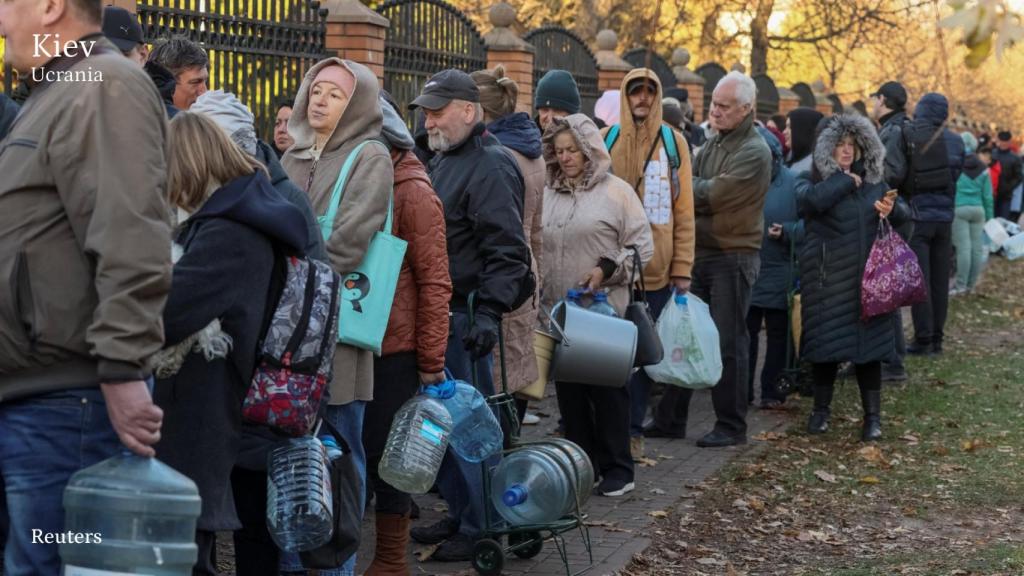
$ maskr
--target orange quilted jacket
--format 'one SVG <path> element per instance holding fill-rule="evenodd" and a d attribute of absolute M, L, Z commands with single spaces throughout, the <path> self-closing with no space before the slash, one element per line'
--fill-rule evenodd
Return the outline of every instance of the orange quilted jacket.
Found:
<path fill-rule="evenodd" d="M 413 153 L 395 149 L 391 152 L 394 166 L 394 216 L 393 233 L 408 242 L 407 248 L 382 349 L 382 355 L 413 351 L 417 353 L 418 370 L 431 373 L 443 371 L 448 333 L 448 305 L 451 294 L 451 284 L 448 266 L 445 223 L 442 204 L 435 192 L 423 166 Z"/>

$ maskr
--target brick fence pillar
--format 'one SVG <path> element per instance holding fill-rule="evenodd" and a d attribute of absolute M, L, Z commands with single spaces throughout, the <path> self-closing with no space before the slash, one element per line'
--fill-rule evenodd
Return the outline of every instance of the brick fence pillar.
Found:
<path fill-rule="evenodd" d="M 533 76 L 535 48 L 516 34 L 512 27 L 516 21 L 517 15 L 515 8 L 506 2 L 500 2 L 491 7 L 489 14 L 490 21 L 493 27 L 484 37 L 487 53 L 487 68 L 492 69 L 500 64 L 504 66 L 507 76 L 517 83 L 519 90 L 517 108 L 521 111 L 532 113 L 533 95 Z"/>
<path fill-rule="evenodd" d="M 672 55 L 673 71 L 677 80 L 677 87 L 687 90 L 689 102 L 693 108 L 694 114 L 694 122 L 698 124 L 703 121 L 703 99 L 705 84 L 705 79 L 687 68 L 691 57 L 689 52 L 684 48 L 677 48 Z"/>
<path fill-rule="evenodd" d="M 633 66 L 621 58 L 617 53 L 618 38 L 616 32 L 606 29 L 599 32 L 597 36 L 597 44 L 598 50 L 595 56 L 598 69 L 598 91 L 603 92 L 609 90 L 620 90 L 622 81 L 629 71 L 633 69 Z"/>
<path fill-rule="evenodd" d="M 328 10 L 326 33 L 326 50 L 341 58 L 351 60 L 369 67 L 383 85 L 384 71 L 384 54 L 386 34 L 390 24 L 387 19 L 356 0 L 324 0 L 320 5 Z"/>
<path fill-rule="evenodd" d="M 785 116 L 794 109 L 800 107 L 800 100 L 798 95 L 794 92 L 786 88 L 778 88 L 779 96 L 779 114 Z"/>

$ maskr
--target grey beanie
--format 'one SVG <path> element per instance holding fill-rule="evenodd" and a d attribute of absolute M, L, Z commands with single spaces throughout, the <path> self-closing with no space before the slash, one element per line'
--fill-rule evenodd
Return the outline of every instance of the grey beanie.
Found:
<path fill-rule="evenodd" d="M 257 147 L 253 113 L 234 95 L 220 90 L 206 92 L 198 98 L 189 111 L 207 116 L 217 124 L 230 138 L 237 145 L 244 151 L 251 155 L 255 155 Z"/>

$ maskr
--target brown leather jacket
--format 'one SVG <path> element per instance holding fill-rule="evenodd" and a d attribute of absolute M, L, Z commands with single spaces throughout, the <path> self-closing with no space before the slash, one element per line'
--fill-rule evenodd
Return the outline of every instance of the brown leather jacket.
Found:
<path fill-rule="evenodd" d="M 448 333 L 448 305 L 451 295 L 451 284 L 448 265 L 445 222 L 442 205 L 423 166 L 413 153 L 396 149 L 391 152 L 394 169 L 394 215 L 393 234 L 409 242 L 398 283 L 387 330 L 382 347 L 382 355 L 416 351 L 418 371 L 434 373 L 443 370 Z"/>

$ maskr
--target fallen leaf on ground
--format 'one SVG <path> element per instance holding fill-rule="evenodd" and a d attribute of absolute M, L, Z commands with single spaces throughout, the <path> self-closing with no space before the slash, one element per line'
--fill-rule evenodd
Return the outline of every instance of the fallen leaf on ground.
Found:
<path fill-rule="evenodd" d="M 866 476 L 859 479 L 859 483 L 864 484 L 880 484 L 880 479 L 875 476 Z"/>
<path fill-rule="evenodd" d="M 822 470 L 818 470 L 813 473 L 820 480 L 827 483 L 836 483 L 837 481 L 836 476 Z"/>
<path fill-rule="evenodd" d="M 972 452 L 980 448 L 985 446 L 985 442 L 981 439 L 975 438 L 976 439 L 965 440 L 961 442 L 961 447 L 963 451 L 968 452 Z"/>
<path fill-rule="evenodd" d="M 696 560 L 697 563 L 702 565 L 717 566 L 725 566 L 727 563 L 727 561 L 709 557 L 707 558 L 701 558 Z"/>
<path fill-rule="evenodd" d="M 419 562 L 425 562 L 430 559 L 437 549 L 439 548 L 440 544 L 433 545 L 420 547 L 414 550 L 414 555 Z"/>
<path fill-rule="evenodd" d="M 912 444 L 916 444 L 920 442 L 919 438 L 911 434 L 906 434 L 902 436 L 901 435 L 900 439 Z"/>
<path fill-rule="evenodd" d="M 766 431 L 752 437 L 753 440 L 766 441 L 771 441 L 780 440 L 786 438 L 786 434 L 770 431 Z"/>
<path fill-rule="evenodd" d="M 662 489 L 658 488 L 654 488 L 650 490 L 650 493 L 658 495 L 662 495 L 666 494 L 666 491 Z"/>
<path fill-rule="evenodd" d="M 665 511 L 661 510 L 655 510 L 657 511 L 652 511 L 648 512 L 648 515 L 655 518 L 667 518 L 669 514 Z"/>
<path fill-rule="evenodd" d="M 657 465 L 657 461 L 646 457 L 640 457 L 634 461 L 642 467 L 653 467 Z"/>
<path fill-rule="evenodd" d="M 887 464 L 887 463 L 880 448 L 874 445 L 866 446 L 858 450 L 858 455 L 866 461 L 874 463 Z"/>

